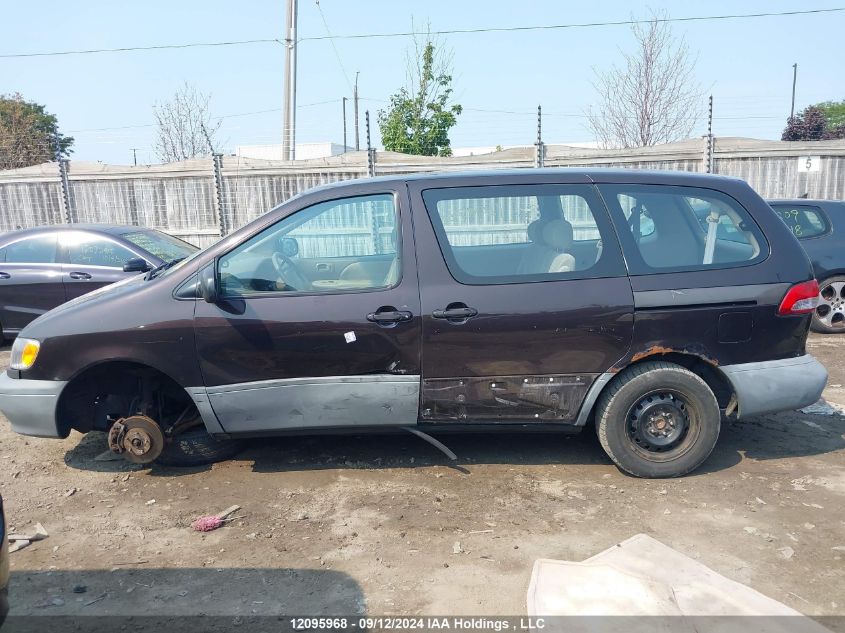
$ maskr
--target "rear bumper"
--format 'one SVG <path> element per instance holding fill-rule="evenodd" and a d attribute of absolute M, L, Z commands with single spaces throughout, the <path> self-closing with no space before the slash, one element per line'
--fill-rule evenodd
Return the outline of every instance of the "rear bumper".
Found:
<path fill-rule="evenodd" d="M 0 411 L 6 416 L 15 432 L 25 435 L 50 438 L 64 438 L 68 434 L 59 432 L 56 416 L 56 410 L 59 396 L 67 383 L 63 381 L 16 379 L 11 378 L 5 372 L 0 375 Z"/>
<path fill-rule="evenodd" d="M 745 417 L 801 408 L 817 402 L 826 384 L 828 374 L 823 365 L 810 354 L 795 358 L 723 366 L 722 369 L 735 390 L 738 404 L 737 417 Z"/>

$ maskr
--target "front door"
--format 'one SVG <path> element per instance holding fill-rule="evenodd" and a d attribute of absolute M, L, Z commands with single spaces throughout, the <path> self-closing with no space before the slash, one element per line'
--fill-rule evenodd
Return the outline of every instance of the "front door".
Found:
<path fill-rule="evenodd" d="M 515 176 L 498 180 L 495 186 L 477 178 L 412 181 L 410 195 L 414 206 L 417 247 L 420 253 L 420 276 L 423 323 L 423 376 L 421 420 L 433 422 L 504 422 L 521 421 L 573 423 L 592 382 L 626 354 L 631 343 L 633 326 L 633 297 L 618 244 L 609 217 L 594 187 L 585 177 L 563 173 L 559 175 Z"/>
<path fill-rule="evenodd" d="M 418 415 L 420 375 L 420 312 L 413 238 L 405 191 L 361 185 L 354 196 L 337 199 L 302 199 L 295 211 L 281 214 L 278 219 L 218 258 L 215 264 L 222 299 L 213 304 L 198 300 L 195 315 L 196 346 L 209 400 L 226 433 L 245 433 L 295 429 L 416 424 Z"/>

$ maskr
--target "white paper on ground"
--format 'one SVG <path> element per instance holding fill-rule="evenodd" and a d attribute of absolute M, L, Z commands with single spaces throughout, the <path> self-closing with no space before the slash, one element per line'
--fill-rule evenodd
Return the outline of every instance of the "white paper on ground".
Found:
<path fill-rule="evenodd" d="M 528 615 L 533 617 L 546 615 L 579 616 L 593 615 L 616 616 L 652 615 L 657 616 L 708 616 L 712 618 L 688 620 L 682 618 L 642 619 L 643 630 L 663 628 L 663 624 L 671 625 L 671 630 L 724 631 L 734 630 L 821 633 L 829 630 L 799 612 L 740 583 L 733 581 L 646 535 L 639 534 L 580 563 L 546 559 L 535 561 L 528 593 Z M 566 622 L 566 631 L 585 630 L 614 630 L 613 619 L 607 618 L 598 621 Z M 630 630 L 641 622 L 621 618 L 616 624 Z M 717 619 L 713 616 L 770 616 L 737 620 Z"/>

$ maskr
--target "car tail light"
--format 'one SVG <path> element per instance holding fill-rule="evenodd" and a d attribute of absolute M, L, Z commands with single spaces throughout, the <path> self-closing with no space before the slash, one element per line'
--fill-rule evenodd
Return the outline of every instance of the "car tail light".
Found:
<path fill-rule="evenodd" d="M 796 315 L 812 313 L 818 305 L 819 299 L 819 287 L 818 283 L 815 279 L 813 280 L 794 285 L 787 291 L 778 309 L 778 315 Z"/>

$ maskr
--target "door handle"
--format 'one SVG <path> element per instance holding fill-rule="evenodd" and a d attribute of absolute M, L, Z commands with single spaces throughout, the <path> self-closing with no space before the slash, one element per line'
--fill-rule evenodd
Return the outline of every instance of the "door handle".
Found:
<path fill-rule="evenodd" d="M 392 324 L 409 321 L 413 318 L 413 314 L 409 311 L 403 311 L 397 310 L 391 306 L 385 306 L 375 312 L 367 314 L 367 320 L 379 324 Z"/>
<path fill-rule="evenodd" d="M 71 279 L 80 280 L 87 280 L 92 278 L 91 274 L 84 272 L 72 272 L 68 275 Z"/>
<path fill-rule="evenodd" d="M 331 271 L 333 267 L 332 266 L 331 264 L 325 263 L 317 263 L 315 266 L 316 271 L 320 272 L 324 272 Z"/>
<path fill-rule="evenodd" d="M 8 273 L 4 272 L 0 272 L 0 279 L 10 279 L 11 277 L 12 276 Z"/>
<path fill-rule="evenodd" d="M 433 318 L 440 319 L 444 319 L 453 322 L 462 322 L 470 318 L 477 316 L 479 310 L 469 307 L 462 303 L 448 304 L 447 309 L 437 309 L 432 312 Z"/>

